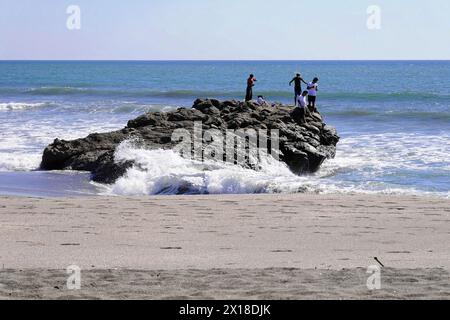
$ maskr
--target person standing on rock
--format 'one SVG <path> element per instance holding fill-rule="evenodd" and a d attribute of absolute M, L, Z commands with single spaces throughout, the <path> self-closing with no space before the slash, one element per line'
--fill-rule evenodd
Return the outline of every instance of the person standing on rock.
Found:
<path fill-rule="evenodd" d="M 247 80 L 247 85 L 245 101 L 247 102 L 252 100 L 253 96 L 253 86 L 254 86 L 256 81 L 257 81 L 254 75 L 252 74 L 251 73 L 249 77 Z"/>
<path fill-rule="evenodd" d="M 315 111 L 316 109 L 315 107 L 318 89 L 318 83 L 319 79 L 316 77 L 315 77 L 312 82 L 308 83 L 308 88 L 307 86 L 308 92 L 308 107 L 311 111 Z"/>
<path fill-rule="evenodd" d="M 295 74 L 297 75 L 289 82 L 290 87 L 294 82 L 294 90 L 295 94 L 294 101 L 295 106 L 297 106 L 298 98 L 298 97 L 302 95 L 302 88 L 301 84 L 302 82 L 307 85 L 307 82 L 302 78 L 300 73 Z"/>

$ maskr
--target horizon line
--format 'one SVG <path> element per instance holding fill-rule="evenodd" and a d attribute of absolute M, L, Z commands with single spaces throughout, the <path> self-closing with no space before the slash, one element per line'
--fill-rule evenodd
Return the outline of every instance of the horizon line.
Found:
<path fill-rule="evenodd" d="M 366 62 L 376 62 L 380 61 L 391 62 L 419 62 L 436 61 L 445 62 L 450 61 L 450 59 L 305 59 L 301 60 L 289 59 L 241 59 L 243 60 L 235 59 L 0 59 L 0 62 L 316 62 L 340 62 L 338 61 L 349 62 L 357 61 Z"/>

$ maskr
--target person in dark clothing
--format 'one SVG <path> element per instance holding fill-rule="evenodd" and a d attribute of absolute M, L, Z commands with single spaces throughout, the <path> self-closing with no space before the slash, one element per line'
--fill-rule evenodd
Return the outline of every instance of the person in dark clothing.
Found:
<path fill-rule="evenodd" d="M 249 77 L 247 80 L 247 85 L 245 101 L 247 102 L 252 100 L 253 94 L 253 86 L 254 86 L 256 81 L 257 81 L 254 75 L 252 74 L 251 73 Z"/>
<path fill-rule="evenodd" d="M 294 86 L 295 98 L 294 96 L 295 102 L 295 106 L 297 106 L 298 97 L 301 95 L 302 95 L 302 90 L 301 83 L 307 84 L 307 82 L 302 78 L 300 73 L 295 74 L 297 75 L 289 82 L 290 87 L 294 82 Z"/>

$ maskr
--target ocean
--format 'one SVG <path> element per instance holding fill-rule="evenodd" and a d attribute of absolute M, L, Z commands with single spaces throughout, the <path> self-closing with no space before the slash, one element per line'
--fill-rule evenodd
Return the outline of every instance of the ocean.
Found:
<path fill-rule="evenodd" d="M 70 61 L 46 62 L 1 61 L 0 68 L 0 195 L 49 196 L 174 194 L 178 187 L 188 180 L 194 188 L 188 193 L 264 193 L 308 191 L 322 193 L 362 193 L 407 194 L 450 198 L 450 61 L 279 61 L 125 62 L 82 62 Z M 122 158 L 137 159 L 143 166 L 131 169 L 113 185 L 102 185 L 90 182 L 88 173 L 70 172 L 42 172 L 38 170 L 43 149 L 56 138 L 71 139 L 83 137 L 93 132 L 106 132 L 124 127 L 129 119 L 151 110 L 168 111 L 178 107 L 190 107 L 195 98 L 244 99 L 247 74 L 254 73 L 258 81 L 253 95 L 265 95 L 266 100 L 293 103 L 293 88 L 288 85 L 297 70 L 309 81 L 314 77 L 319 77 L 318 108 L 328 124 L 336 127 L 341 137 L 336 158 L 325 163 L 319 172 L 303 176 L 295 176 L 281 163 L 267 161 L 259 172 L 213 163 L 203 166 L 181 158 L 169 151 L 134 149 L 131 144 L 122 146 L 118 152 Z"/>

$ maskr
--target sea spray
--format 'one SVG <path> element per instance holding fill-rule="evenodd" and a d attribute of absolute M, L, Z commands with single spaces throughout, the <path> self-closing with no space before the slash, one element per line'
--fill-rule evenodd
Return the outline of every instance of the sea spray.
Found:
<path fill-rule="evenodd" d="M 292 174 L 285 164 L 276 160 L 268 155 L 261 158 L 258 166 L 259 171 L 220 161 L 210 160 L 202 161 L 184 158 L 172 150 L 147 150 L 139 148 L 131 141 L 124 141 L 117 149 L 115 155 L 116 161 L 123 161 L 132 160 L 136 164 L 126 172 L 124 177 L 118 179 L 115 184 L 108 186 L 107 193 L 123 195 L 179 194 L 224 194 L 286 192 L 297 192 L 303 183 L 302 178 Z M 283 179 L 289 179 L 294 183 L 289 183 L 289 190 L 280 190 Z"/>

